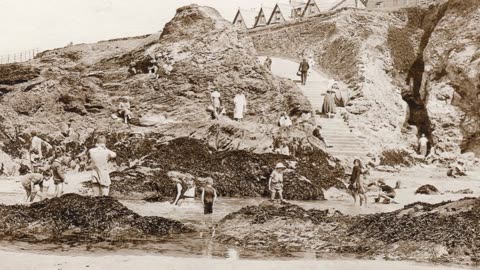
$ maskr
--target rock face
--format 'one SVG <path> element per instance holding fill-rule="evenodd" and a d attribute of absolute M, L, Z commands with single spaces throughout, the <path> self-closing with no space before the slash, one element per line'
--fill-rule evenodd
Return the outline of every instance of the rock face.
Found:
<path fill-rule="evenodd" d="M 259 206 L 249 206 L 227 216 L 221 221 L 216 230 L 215 240 L 223 243 L 240 246 L 257 251 L 265 250 L 288 251 L 292 252 L 306 250 L 314 250 L 327 256 L 334 254 L 348 255 L 355 254 L 356 258 L 371 259 L 381 257 L 390 260 L 406 260 L 473 265 L 478 263 L 478 248 L 480 244 L 479 239 L 476 235 L 480 225 L 480 199 L 465 199 L 454 202 L 448 202 L 435 205 L 420 203 L 407 206 L 403 209 L 394 212 L 357 216 L 340 216 L 327 211 L 311 210 L 307 211 L 297 205 L 264 203 Z"/>
<path fill-rule="evenodd" d="M 478 116 L 480 59 L 478 38 L 480 31 L 477 26 L 480 22 L 479 1 L 444 0 L 440 1 L 426 1 L 422 6 L 387 13 L 346 10 L 321 15 L 302 21 L 249 32 L 257 49 L 260 53 L 299 59 L 304 54 L 308 56 L 313 54 L 319 68 L 349 85 L 352 98 L 347 107 L 350 126 L 364 134 L 379 152 L 381 146 L 385 148 L 414 148 L 417 134 L 425 133 L 438 152 L 445 152 L 457 157 L 461 152 L 478 151 L 479 120 Z"/>
<path fill-rule="evenodd" d="M 343 170 L 320 149 L 308 147 L 314 140 L 312 123 L 307 116 L 312 107 L 293 82 L 275 77 L 258 62 L 256 51 L 249 37 L 244 32 L 239 32 L 213 9 L 192 5 L 178 9 L 176 16 L 165 27 L 161 35 L 115 40 L 86 45 L 81 45 L 45 52 L 33 61 L 15 66 L 0 66 L 0 76 L 9 91 L 1 96 L 0 107 L 4 121 L 0 122 L 0 148 L 13 158 L 26 159 L 32 130 L 37 131 L 39 137 L 54 146 L 63 146 L 68 156 L 66 160 L 85 159 L 85 149 L 92 147 L 97 136 L 102 133 L 108 137 L 108 147 L 118 154 L 116 161 L 118 170 L 113 173 L 112 195 L 142 198 L 154 192 L 162 198 L 172 197 L 174 185 L 167 175 L 172 171 L 191 174 L 196 178 L 211 176 L 221 196 L 268 196 L 267 184 L 269 174 L 277 162 L 290 162 L 291 172 L 286 175 L 285 197 L 292 199 L 323 199 L 322 189 L 337 185 L 336 179 L 343 177 Z M 290 140 L 295 137 L 303 139 L 301 146 L 313 150 L 299 152 L 297 158 L 272 154 L 278 140 Z M 207 108 L 210 104 L 210 93 L 216 89 L 221 93 L 228 117 L 213 122 Z M 230 121 L 234 107 L 233 97 L 242 91 L 246 94 L 248 112 L 243 122 Z M 134 117 L 127 126 L 116 115 L 119 101 L 125 99 L 130 102 Z M 296 124 L 288 132 L 277 127 L 278 117 L 285 110 Z M 146 75 L 153 56 L 160 62 L 159 77 Z M 67 136 L 63 124 L 71 120 L 71 130 Z M 136 68 L 137 74 L 129 73 L 130 66 Z"/>
<path fill-rule="evenodd" d="M 305 127 L 311 127 L 310 120 L 298 117 L 311 111 L 310 104 L 292 82 L 273 77 L 256 59 L 256 52 L 250 39 L 243 33 L 237 31 L 212 8 L 191 5 L 180 9 L 161 34 L 73 46 L 41 53 L 36 59 L 26 63 L 0 66 L 0 112 L 0 148 L 11 157 L 26 160 L 31 130 L 36 130 L 41 138 L 53 145 L 67 148 L 71 157 L 82 153 L 85 145 L 91 145 L 94 135 L 100 133 L 127 133 L 133 136 L 152 133 L 159 134 L 159 140 L 166 142 L 176 138 L 187 137 L 198 139 L 218 150 L 243 150 L 259 153 L 272 152 L 274 140 L 280 133 L 276 125 L 279 115 L 284 111 L 288 112 L 296 124 L 290 137 L 308 137 Z M 232 117 L 234 95 L 242 91 L 246 93 L 248 104 L 245 122 L 239 123 L 229 120 L 211 121 L 207 108 L 210 103 L 210 91 L 218 90 L 222 95 L 228 118 Z M 129 100 L 134 117 L 128 126 L 117 118 L 118 104 L 121 99 Z M 146 74 L 153 56 L 160 61 L 159 79 Z M 72 131 L 69 137 L 62 136 L 63 124 L 71 120 Z M 137 70 L 137 74 L 128 73 L 130 64 Z"/>
<path fill-rule="evenodd" d="M 77 241 L 91 241 L 114 240 L 131 241 L 149 237 L 159 237 L 174 233 L 183 233 L 192 231 L 180 222 L 158 217 L 143 217 L 128 209 L 117 201 L 109 197 L 89 198 L 74 194 L 66 194 L 61 197 L 47 200 L 27 206 L 16 205 L 12 206 L 0 206 L 1 219 L 0 232 L 3 239 L 20 239 L 31 241 L 56 241 L 60 242 Z"/>

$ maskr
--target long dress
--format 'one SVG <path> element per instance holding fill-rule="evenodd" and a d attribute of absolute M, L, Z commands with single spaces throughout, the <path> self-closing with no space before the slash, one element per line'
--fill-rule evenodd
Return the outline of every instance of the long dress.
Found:
<path fill-rule="evenodd" d="M 330 92 L 326 94 L 322 108 L 322 113 L 325 114 L 331 113 L 332 114 L 336 113 L 336 109 L 335 98 L 333 93 Z"/>
<path fill-rule="evenodd" d="M 241 94 L 237 94 L 234 99 L 235 108 L 234 109 L 234 118 L 237 119 L 243 119 L 247 103 L 246 100 L 245 95 Z"/>

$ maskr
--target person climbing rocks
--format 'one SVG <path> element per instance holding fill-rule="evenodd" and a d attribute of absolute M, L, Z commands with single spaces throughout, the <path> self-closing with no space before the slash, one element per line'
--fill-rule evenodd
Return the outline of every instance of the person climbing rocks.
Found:
<path fill-rule="evenodd" d="M 208 177 L 206 183 L 205 187 L 202 188 L 201 199 L 202 203 L 204 207 L 204 213 L 205 215 L 212 214 L 213 212 L 213 206 L 217 198 L 217 192 L 215 188 L 213 186 L 213 182 L 214 182 L 212 178 Z"/>
<path fill-rule="evenodd" d="M 109 168 L 108 164 L 109 160 L 113 159 L 117 156 L 116 153 L 110 150 L 106 146 L 107 141 L 105 136 L 99 136 L 96 143 L 95 147 L 88 151 L 88 156 L 90 160 L 91 164 L 93 168 L 91 181 L 92 185 L 93 196 L 109 196 L 111 181 L 109 173 Z"/>
<path fill-rule="evenodd" d="M 128 121 L 132 119 L 133 115 L 131 111 L 131 107 L 130 102 L 126 99 L 121 99 L 118 106 L 118 113 L 123 119 L 125 124 L 128 124 Z"/>
<path fill-rule="evenodd" d="M 335 94 L 334 90 L 330 89 L 328 91 L 327 89 L 327 94 L 325 96 L 322 108 L 322 113 L 326 115 L 329 118 L 334 118 L 334 117 L 336 113 Z"/>
<path fill-rule="evenodd" d="M 357 196 L 359 199 L 360 206 L 364 205 L 367 206 L 367 202 L 366 191 L 363 180 L 362 175 L 363 177 L 363 166 L 360 160 L 359 159 L 355 159 L 354 161 L 354 165 L 350 179 L 350 183 L 349 184 L 348 189 L 351 193 L 351 194 L 354 199 L 354 204 L 356 204 L 357 200 Z"/>
<path fill-rule="evenodd" d="M 267 57 L 264 63 L 264 67 L 268 70 L 270 71 L 271 70 L 272 60 L 270 57 Z"/>
<path fill-rule="evenodd" d="M 419 155 L 420 155 L 425 158 L 427 157 L 428 146 L 428 142 L 429 142 L 425 135 L 426 134 L 422 134 L 419 140 L 418 141 L 418 150 Z"/>
<path fill-rule="evenodd" d="M 379 193 L 377 198 L 375 198 L 375 202 L 378 203 L 383 199 L 382 203 L 384 204 L 397 203 L 394 199 L 395 199 L 396 195 L 395 189 L 385 183 L 385 181 L 381 179 L 376 182 L 378 183 L 373 183 L 368 186 L 376 185 L 379 189 Z"/>
<path fill-rule="evenodd" d="M 285 128 L 292 126 L 292 122 L 290 118 L 287 114 L 286 112 L 283 112 L 279 119 L 278 124 L 280 127 Z"/>
<path fill-rule="evenodd" d="M 447 176 L 455 178 L 468 175 L 466 173 L 465 164 L 463 160 L 458 160 L 455 164 L 451 165 L 448 171 L 447 172 Z"/>
<path fill-rule="evenodd" d="M 223 106 L 222 108 L 223 103 L 221 98 L 221 94 L 216 90 L 214 90 L 210 95 L 213 111 L 213 119 L 215 120 L 219 119 L 221 114 L 222 114 Z"/>
<path fill-rule="evenodd" d="M 42 198 L 40 199 L 45 199 L 43 194 L 44 194 L 48 191 L 48 187 L 44 187 L 44 182 L 48 181 L 51 177 L 51 173 L 49 171 L 45 171 L 40 174 L 41 173 L 32 173 L 22 176 L 20 182 L 26 193 L 26 197 L 25 202 L 33 202 L 37 194 L 37 190 L 36 188 L 38 185 L 39 189 L 39 190 L 42 195 L 38 195 Z"/>
<path fill-rule="evenodd" d="M 278 194 L 281 202 L 286 202 L 283 198 L 283 174 L 286 168 L 283 164 L 284 163 L 277 163 L 275 167 L 269 178 L 268 187 L 271 193 L 271 201 L 274 201 L 276 197 L 277 192 Z"/>
<path fill-rule="evenodd" d="M 234 119 L 237 121 L 241 121 L 244 117 L 245 112 L 246 114 L 247 108 L 247 101 L 243 90 L 241 92 L 235 95 L 234 100 L 235 107 L 234 108 Z"/>
<path fill-rule="evenodd" d="M 62 149 L 58 146 L 55 150 L 55 154 L 54 159 L 50 167 L 55 187 L 55 190 L 54 197 L 59 197 L 63 194 L 63 190 L 66 177 L 65 176 L 65 167 L 63 166 L 61 158 L 62 158 Z"/>
<path fill-rule="evenodd" d="M 300 74 L 301 78 L 301 83 L 302 85 L 306 85 L 307 80 L 308 72 L 310 68 L 310 67 L 307 60 L 304 57 L 303 60 L 300 64 L 298 72 Z"/>

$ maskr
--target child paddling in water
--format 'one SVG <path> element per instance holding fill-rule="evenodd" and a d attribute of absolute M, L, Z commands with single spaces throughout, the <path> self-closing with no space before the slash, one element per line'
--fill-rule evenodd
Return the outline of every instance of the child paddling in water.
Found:
<path fill-rule="evenodd" d="M 204 206 L 204 213 L 205 215 L 214 213 L 213 212 L 213 205 L 217 198 L 217 193 L 215 188 L 213 188 L 213 179 L 209 177 L 206 182 L 206 186 L 202 188 L 201 200 Z"/>

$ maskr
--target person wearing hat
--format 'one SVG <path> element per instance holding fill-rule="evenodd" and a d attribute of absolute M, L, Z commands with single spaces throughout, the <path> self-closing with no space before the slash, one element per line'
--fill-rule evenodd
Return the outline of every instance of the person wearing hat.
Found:
<path fill-rule="evenodd" d="M 88 155 L 91 162 L 93 168 L 92 177 L 92 188 L 94 196 L 108 196 L 110 189 L 111 181 L 109 173 L 110 172 L 108 164 L 109 160 L 116 157 L 116 153 L 110 150 L 106 146 L 106 136 L 100 136 L 97 140 L 96 146 L 88 151 Z"/>
<path fill-rule="evenodd" d="M 333 118 L 336 113 L 335 93 L 335 90 L 334 90 L 336 83 L 332 83 L 334 84 L 327 90 L 327 94 L 325 96 L 322 108 L 322 113 L 326 115 L 327 115 L 328 118 Z"/>
<path fill-rule="evenodd" d="M 302 85 L 306 85 L 307 78 L 308 74 L 308 72 L 310 68 L 308 61 L 304 58 L 302 62 L 300 63 L 298 72 L 301 77 L 301 83 Z"/>
<path fill-rule="evenodd" d="M 268 185 L 269 189 L 271 192 L 271 201 L 275 200 L 276 194 L 277 193 L 278 193 L 281 201 L 284 202 L 283 195 L 283 173 L 286 168 L 283 164 L 284 163 L 277 163 L 274 170 L 270 176 Z"/>

